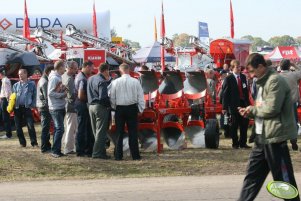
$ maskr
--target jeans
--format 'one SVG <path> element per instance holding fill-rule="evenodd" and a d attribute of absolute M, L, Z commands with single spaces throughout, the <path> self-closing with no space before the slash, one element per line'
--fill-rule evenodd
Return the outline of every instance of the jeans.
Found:
<path fill-rule="evenodd" d="M 77 155 L 82 155 L 86 154 L 88 155 L 92 155 L 92 153 L 94 142 L 94 137 L 92 131 L 89 113 L 87 104 L 85 103 L 78 103 L 76 106 L 77 115 L 78 123 L 78 127 L 76 137 L 76 149 Z"/>
<path fill-rule="evenodd" d="M 50 138 L 50 130 L 51 116 L 49 112 L 49 111 L 45 110 L 47 111 L 40 111 L 41 121 L 41 128 L 42 126 L 41 135 L 41 151 L 44 152 L 45 152 L 51 149 Z"/>
<path fill-rule="evenodd" d="M 54 124 L 54 132 L 53 143 L 52 152 L 55 154 L 61 154 L 61 151 L 62 137 L 64 133 L 64 125 L 65 109 L 60 109 L 62 110 L 54 110 L 50 111 L 50 113 L 52 117 Z"/>
<path fill-rule="evenodd" d="M 24 106 L 20 106 L 19 108 L 14 110 L 14 118 L 16 127 L 17 135 L 19 139 L 19 141 L 22 146 L 26 146 L 26 141 L 22 128 L 22 124 L 25 120 L 27 126 L 29 135 L 30 137 L 31 145 L 33 146 L 38 144 L 37 141 L 36 134 L 34 126 L 34 121 L 31 109 L 29 108 L 25 108 Z"/>
<path fill-rule="evenodd" d="M 7 111 L 8 102 L 6 98 L 1 98 L 1 105 L 0 103 L 2 118 L 4 124 L 5 132 L 6 130 L 6 135 L 8 138 L 12 137 L 11 124 L 10 118 L 10 114 Z"/>

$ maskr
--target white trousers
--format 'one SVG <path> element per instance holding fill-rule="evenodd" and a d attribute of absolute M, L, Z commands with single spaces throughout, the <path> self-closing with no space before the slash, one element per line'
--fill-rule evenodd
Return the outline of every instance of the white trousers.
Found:
<path fill-rule="evenodd" d="M 77 129 L 77 113 L 66 113 L 65 118 L 65 132 L 62 139 L 62 143 L 64 147 L 63 150 L 64 150 L 64 154 L 66 154 L 73 151 L 75 152 L 75 141 Z"/>

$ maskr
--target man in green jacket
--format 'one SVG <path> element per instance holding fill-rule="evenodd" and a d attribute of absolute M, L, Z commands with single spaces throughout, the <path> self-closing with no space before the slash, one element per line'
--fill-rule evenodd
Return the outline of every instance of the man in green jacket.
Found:
<path fill-rule="evenodd" d="M 254 200 L 270 171 L 275 181 L 281 181 L 289 183 L 297 188 L 289 151 L 287 144 L 287 140 L 295 139 L 297 136 L 297 131 L 294 120 L 290 88 L 284 78 L 280 76 L 273 70 L 267 67 L 266 63 L 262 55 L 254 53 L 248 57 L 246 65 L 250 74 L 255 75 L 258 79 L 256 83 L 257 91 L 257 96 L 254 106 L 249 106 L 245 108 L 238 108 L 241 115 L 250 118 L 254 118 L 255 122 L 255 129 L 252 130 L 255 132 L 255 145 L 250 155 L 249 162 L 247 170 L 247 174 L 245 178 L 239 200 L 242 201 L 249 201 Z M 301 199 L 298 197 L 290 200 L 298 201 Z"/>

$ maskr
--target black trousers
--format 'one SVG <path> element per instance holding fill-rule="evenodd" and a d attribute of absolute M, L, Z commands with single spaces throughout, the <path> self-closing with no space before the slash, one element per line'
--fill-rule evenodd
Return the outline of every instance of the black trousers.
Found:
<path fill-rule="evenodd" d="M 26 140 L 22 129 L 22 125 L 23 121 L 26 121 L 26 123 L 28 130 L 29 135 L 32 147 L 33 146 L 38 145 L 37 141 L 35 128 L 34 125 L 34 121 L 31 109 L 30 108 L 26 108 L 23 106 L 19 106 L 19 108 L 18 109 L 14 109 L 14 118 L 16 127 L 17 135 L 19 139 L 20 145 L 25 146 L 26 146 Z"/>
<path fill-rule="evenodd" d="M 231 118 L 230 133 L 232 140 L 232 146 L 240 146 L 242 147 L 246 145 L 247 141 L 247 133 L 249 121 L 249 119 L 242 117 L 238 112 L 238 110 L 234 110 L 236 111 L 230 111 L 231 115 Z M 240 103 L 240 107 L 245 107 L 247 106 L 243 100 L 241 100 Z M 237 132 L 239 126 L 240 132 L 240 136 L 238 140 L 238 134 Z"/>
<path fill-rule="evenodd" d="M 127 125 L 129 136 L 129 145 L 131 154 L 133 159 L 140 159 L 140 156 L 138 142 L 138 108 L 136 104 L 132 105 L 126 106 L 117 106 L 115 116 L 116 130 L 118 134 L 117 143 L 115 147 L 115 159 L 119 159 L 119 160 L 123 158 L 123 139 L 125 123 Z"/>
<path fill-rule="evenodd" d="M 1 102 L 0 105 L 2 117 L 3 122 L 6 133 L 6 135 L 8 138 L 12 137 L 12 131 L 11 126 L 10 115 L 7 111 L 8 102 L 7 98 L 1 98 Z"/>
<path fill-rule="evenodd" d="M 94 143 L 94 137 L 92 129 L 91 124 L 88 107 L 89 106 L 85 103 L 78 103 L 76 106 L 78 124 L 78 128 L 76 136 L 76 151 L 78 156 L 85 155 L 92 156 L 93 149 Z"/>
<path fill-rule="evenodd" d="M 235 112 L 231 114 L 231 118 L 230 133 L 232 140 L 232 145 L 235 146 L 245 146 L 247 141 L 247 133 L 249 121 L 249 119 L 247 119 L 241 116 L 238 112 Z M 238 139 L 238 131 L 237 133 L 238 128 L 239 127 L 240 132 L 240 136 Z"/>
<path fill-rule="evenodd" d="M 263 145 L 259 141 L 261 135 L 256 135 L 255 142 L 255 146 L 252 151 L 250 155 L 249 162 L 247 169 L 247 173 L 243 183 L 243 187 L 240 196 L 239 201 L 250 201 L 254 200 L 261 188 L 269 172 L 271 171 L 274 181 L 283 181 L 291 184 L 297 188 L 290 156 L 288 147 L 286 141 L 278 143 L 268 144 Z M 299 196 L 294 199 L 289 200 L 296 201 L 300 201 Z"/>

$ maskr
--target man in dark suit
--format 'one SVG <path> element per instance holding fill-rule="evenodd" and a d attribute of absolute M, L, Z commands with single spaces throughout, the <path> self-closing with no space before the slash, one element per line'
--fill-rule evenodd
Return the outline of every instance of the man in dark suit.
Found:
<path fill-rule="evenodd" d="M 232 70 L 232 74 L 226 77 L 223 83 L 222 89 L 223 97 L 222 95 L 223 115 L 227 112 L 231 114 L 230 134 L 232 138 L 232 146 L 234 149 L 243 148 L 252 148 L 246 144 L 247 140 L 247 132 L 249 120 L 239 115 L 237 107 L 245 107 L 250 105 L 249 98 L 249 94 L 246 76 L 241 73 L 241 68 L 239 65 L 239 61 L 235 60 L 232 60 L 231 63 Z M 237 131 L 239 125 L 240 131 L 240 137 L 238 140 L 238 136 Z"/>

